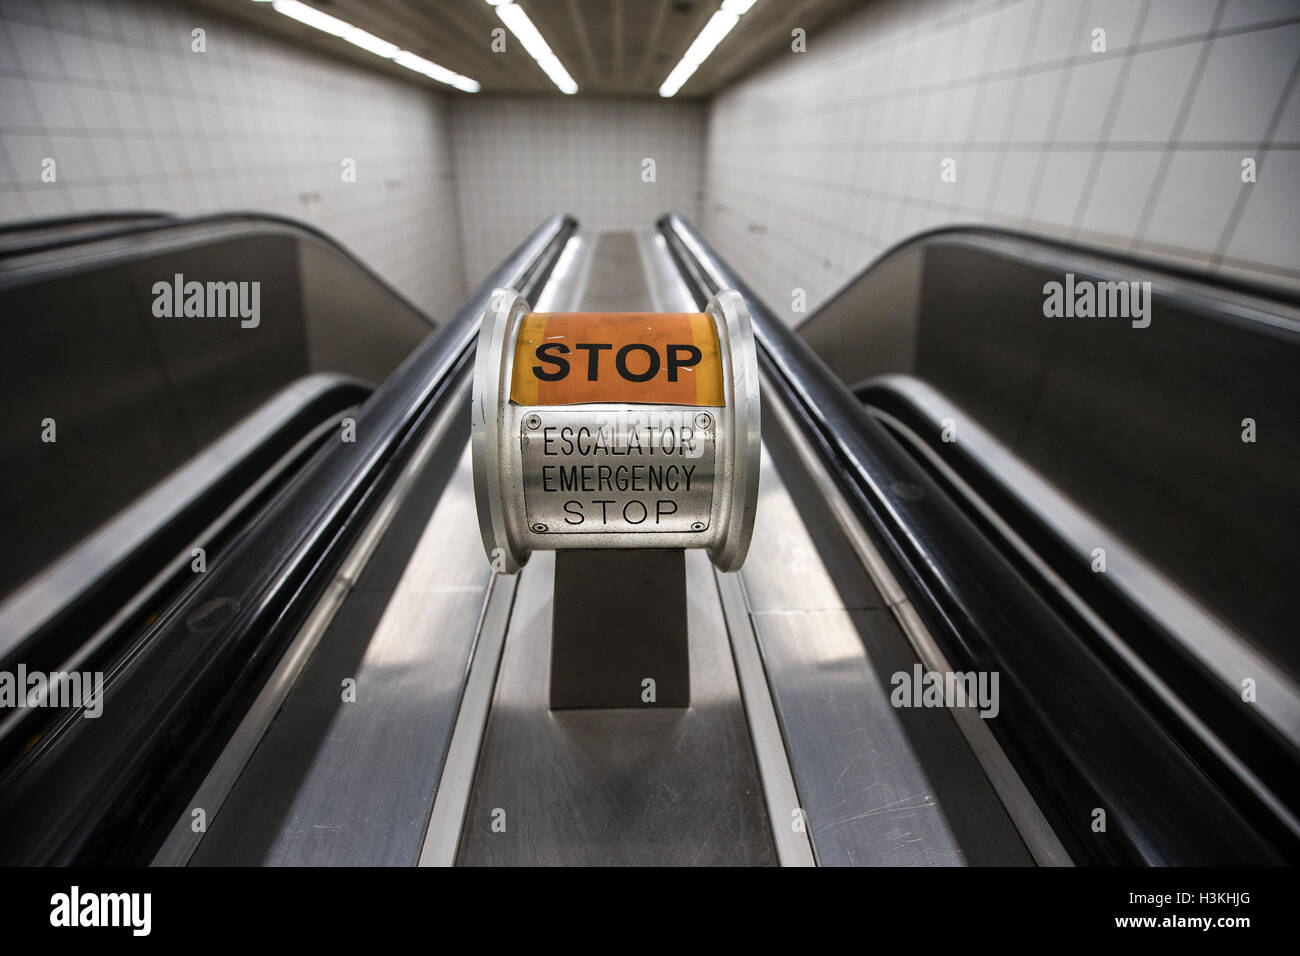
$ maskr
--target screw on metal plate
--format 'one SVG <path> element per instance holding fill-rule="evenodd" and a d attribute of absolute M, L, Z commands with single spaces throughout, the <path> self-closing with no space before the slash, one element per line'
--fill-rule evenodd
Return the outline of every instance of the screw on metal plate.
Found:
<path fill-rule="evenodd" d="M 525 420 L 525 425 L 530 429 L 538 429 L 541 425 L 541 417 L 535 414 L 530 414 Z"/>
<path fill-rule="evenodd" d="M 705 527 L 704 523 L 699 521 L 692 523 L 691 528 L 694 531 L 699 531 L 704 529 Z"/>
<path fill-rule="evenodd" d="M 696 426 L 702 430 L 706 430 L 710 428 L 713 422 L 712 417 L 706 413 L 699 413 L 695 420 Z"/>
<path fill-rule="evenodd" d="M 536 533 L 544 533 L 548 530 L 546 525 L 542 523 L 536 523 L 532 525 L 532 530 Z"/>

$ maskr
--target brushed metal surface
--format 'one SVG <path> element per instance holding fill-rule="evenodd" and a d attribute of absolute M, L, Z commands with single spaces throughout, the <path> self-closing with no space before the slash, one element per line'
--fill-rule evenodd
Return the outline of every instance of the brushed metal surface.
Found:
<path fill-rule="evenodd" d="M 703 532 L 710 526 L 717 454 L 713 415 L 699 409 L 669 407 L 602 411 L 541 408 L 524 418 L 519 432 L 526 520 L 532 530 L 631 535 Z M 635 542 L 650 547 L 649 539 L 639 537 Z"/>
<path fill-rule="evenodd" d="M 928 669 L 944 672 L 953 669 L 907 597 L 882 554 L 860 526 L 831 475 L 825 469 L 780 401 L 771 401 L 766 411 L 772 424 L 772 440 L 779 460 L 796 462 L 801 496 L 807 493 L 815 494 L 825 514 L 833 518 L 851 549 L 853 555 L 887 605 L 918 658 Z M 989 729 L 988 722 L 969 709 L 961 708 L 950 712 L 962 736 L 1008 813 L 1035 862 L 1045 866 L 1072 866 L 1071 860 L 1011 762 Z M 821 535 L 818 542 L 823 554 L 831 554 L 832 536 Z"/>
<path fill-rule="evenodd" d="M 332 623 L 192 859 L 197 864 L 328 865 L 411 865 L 417 862 L 460 701 L 476 632 L 491 577 L 477 537 L 464 411 L 458 414 L 461 455 L 439 458 L 422 474 L 378 549 Z M 343 702 L 343 680 L 355 680 L 356 701 Z"/>
<path fill-rule="evenodd" d="M 706 557 L 698 551 L 686 554 L 692 707 L 682 710 L 577 710 L 553 712 L 548 709 L 550 642 L 555 555 L 539 552 L 521 572 L 487 728 L 459 842 L 459 864 L 775 864 L 777 860 L 717 592 Z M 601 234 L 576 253 L 572 272 L 583 277 L 547 299 L 549 310 L 589 311 L 664 308 L 692 311 L 695 305 L 661 247 L 655 265 L 647 264 L 644 238 Z M 493 811 L 502 810 L 503 832 L 493 831 Z"/>
<path fill-rule="evenodd" d="M 518 575 L 494 575 L 482 617 L 466 683 L 419 858 L 419 865 L 446 867 L 455 865 L 461 830 L 489 712 L 505 637 L 518 580 Z"/>
<path fill-rule="evenodd" d="M 772 458 L 772 443 L 765 444 L 760 476 L 760 493 L 751 558 L 742 572 L 750 607 L 754 612 L 771 611 L 823 610 L 839 608 L 868 609 L 887 607 L 887 603 L 868 577 L 864 574 L 851 546 L 841 534 L 827 534 L 815 540 L 811 537 L 797 505 L 781 479 L 781 474 Z M 820 489 L 804 486 L 803 494 L 820 494 Z M 777 445 L 777 452 L 785 455 L 785 446 Z"/>
<path fill-rule="evenodd" d="M 693 706 L 679 710 L 612 709 L 551 712 L 547 707 L 554 554 L 537 553 L 521 574 L 491 713 L 461 837 L 459 865 L 775 865 L 777 860 L 716 588 L 707 556 L 699 552 L 687 553 L 687 583 Z"/>
<path fill-rule="evenodd" d="M 735 665 L 760 775 L 777 855 L 781 866 L 810 867 L 816 863 L 806 824 L 802 817 L 802 806 L 764 669 L 752 620 L 747 608 L 739 573 L 714 572 L 730 639 Z"/>
<path fill-rule="evenodd" d="M 648 312 L 654 309 L 653 300 L 640 257 L 636 232 L 629 230 L 616 230 L 596 233 L 593 240 L 594 245 L 588 277 L 579 302 L 572 307 L 572 311 L 601 312 Z"/>
<path fill-rule="evenodd" d="M 813 847 L 821 865 L 902 865 L 1029 864 L 1033 860 L 950 713 L 944 709 L 900 709 L 890 705 L 891 674 L 910 671 L 919 659 L 853 553 L 831 513 L 774 423 L 768 430 L 753 551 L 741 575 Z M 790 577 L 806 585 L 783 589 L 774 583 Z"/>
<path fill-rule="evenodd" d="M 452 432 L 451 449 L 463 446 L 463 431 L 458 430 L 459 410 L 468 397 L 470 383 L 466 378 L 459 386 L 460 397 L 450 405 L 458 411 L 444 414 L 427 436 L 385 496 L 385 500 L 299 631 L 275 670 L 190 801 L 190 807 L 202 807 L 209 818 L 216 817 L 230 793 L 338 611 L 358 581 L 422 473 L 427 472 L 431 457 L 439 450 L 447 451 L 443 443 Z M 194 832 L 190 808 L 185 809 L 151 863 L 155 866 L 179 866 L 187 863 L 206 834 Z"/>

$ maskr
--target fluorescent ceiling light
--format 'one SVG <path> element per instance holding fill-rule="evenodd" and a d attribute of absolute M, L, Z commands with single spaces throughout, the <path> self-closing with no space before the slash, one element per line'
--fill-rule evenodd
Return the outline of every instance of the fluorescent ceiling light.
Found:
<path fill-rule="evenodd" d="M 393 58 L 395 63 L 443 83 L 450 84 L 457 75 L 452 71 L 408 51 L 402 51 Z"/>
<path fill-rule="evenodd" d="M 350 24 L 296 0 L 274 0 L 273 7 L 275 11 L 305 24 L 334 36 L 341 37 L 354 27 Z"/>
<path fill-rule="evenodd" d="M 384 58 L 393 58 L 400 50 L 399 46 L 375 36 L 359 28 L 353 27 L 347 33 L 343 34 L 343 39 L 359 47 Z"/>
<path fill-rule="evenodd" d="M 437 81 L 471 93 L 480 91 L 481 87 L 477 81 L 459 74 L 408 51 L 402 50 L 393 58 L 394 62 Z"/>
<path fill-rule="evenodd" d="M 578 92 L 578 86 L 557 58 L 553 54 L 538 60 L 538 64 L 559 90 L 566 95 L 572 95 Z"/>
<path fill-rule="evenodd" d="M 561 92 L 571 95 L 578 91 L 578 86 L 553 52 L 523 9 L 515 3 L 504 3 L 487 0 L 494 7 L 498 16 L 506 25 Z"/>
<path fill-rule="evenodd" d="M 726 12 L 741 16 L 748 12 L 757 0 L 724 0 L 721 9 Z"/>
<path fill-rule="evenodd" d="M 330 35 L 341 38 L 371 53 L 393 61 L 404 67 L 465 92 L 476 93 L 482 88 L 477 81 L 440 66 L 349 23 L 325 13 L 297 0 L 272 0 L 273 10 Z"/>
<path fill-rule="evenodd" d="M 659 95 L 663 97 L 671 97 L 679 90 L 723 39 L 739 21 L 739 16 L 720 8 L 711 18 L 660 87 Z"/>

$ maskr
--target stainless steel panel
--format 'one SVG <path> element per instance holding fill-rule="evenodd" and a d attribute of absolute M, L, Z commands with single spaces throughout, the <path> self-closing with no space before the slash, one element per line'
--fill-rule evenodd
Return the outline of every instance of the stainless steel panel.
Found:
<path fill-rule="evenodd" d="M 776 711 L 764 670 L 752 619 L 749 615 L 739 574 L 715 572 L 746 714 L 748 720 L 778 858 L 782 866 L 815 866 L 816 862 Z"/>
<path fill-rule="evenodd" d="M 742 572 L 753 611 L 782 610 L 809 610 L 843 608 L 866 609 L 886 607 L 886 603 L 863 571 L 854 551 L 833 521 L 809 528 L 782 480 L 782 472 L 799 467 L 782 445 L 776 448 L 779 458 L 772 453 L 772 445 L 765 445 L 760 472 L 759 501 L 749 559 Z M 816 488 L 805 487 L 806 494 L 820 495 Z M 765 406 L 764 422 L 771 419 Z"/>
<path fill-rule="evenodd" d="M 654 310 L 654 303 L 642 269 L 636 233 L 630 230 L 597 233 L 594 237 L 594 248 L 585 287 L 581 291 L 581 299 L 570 308 L 575 311 L 598 312 L 646 312 Z"/>
<path fill-rule="evenodd" d="M 417 861 L 461 696 L 476 631 L 491 576 L 478 539 L 467 444 L 458 458 L 436 459 L 417 482 L 379 549 L 347 598 L 193 858 L 198 864 L 345 865 L 411 865 Z M 356 702 L 343 702 L 343 680 L 355 680 Z M 457 420 L 463 424 L 468 416 L 462 406 Z M 457 429 L 464 444 L 466 428 Z"/>
<path fill-rule="evenodd" d="M 459 864 L 775 865 L 776 857 L 711 568 L 703 552 L 687 552 L 692 706 L 685 709 L 551 711 L 547 708 L 554 554 L 538 552 L 522 572 L 491 714 L 460 844 Z"/>
<path fill-rule="evenodd" d="M 420 866 L 451 866 L 455 864 L 461 831 L 489 713 L 506 632 L 518 582 L 518 575 L 498 574 L 493 579 L 489 596 L 480 622 L 469 673 L 451 741 L 448 750 L 419 858 Z"/>
<path fill-rule="evenodd" d="M 1033 861 L 993 788 L 947 709 L 895 709 L 890 702 L 890 675 L 910 671 L 919 659 L 880 597 L 811 480 L 801 473 L 796 454 L 769 416 L 767 461 L 782 463 L 764 472 L 756 527 L 770 546 L 760 546 L 759 535 L 741 576 L 816 855 L 822 865 L 910 865 L 1027 864 Z"/>
<path fill-rule="evenodd" d="M 246 766 L 332 621 L 363 573 L 422 474 L 427 473 L 431 457 L 448 444 L 453 452 L 463 444 L 463 423 L 456 412 L 444 414 L 427 435 L 386 494 L 385 498 L 288 648 L 279 663 L 190 801 L 190 807 L 202 807 L 210 819 L 218 814 Z M 187 806 L 153 860 L 153 865 L 175 866 L 187 864 L 204 835 L 193 831 L 191 812 Z M 464 380 L 459 387 L 459 398 L 449 404 L 458 410 L 469 394 L 469 380 Z"/>
<path fill-rule="evenodd" d="M 674 408 L 609 411 L 546 409 L 536 410 L 524 418 L 520 431 L 526 521 L 533 532 L 550 531 L 628 535 L 703 532 L 708 529 L 713 508 L 717 449 L 714 417 L 698 409 Z M 627 546 L 646 546 L 642 538 L 626 542 Z"/>
<path fill-rule="evenodd" d="M 822 865 L 901 865 L 1030 864 L 1031 858 L 945 709 L 896 709 L 889 703 L 891 673 L 910 670 L 917 660 L 888 610 L 824 610 L 754 614 L 754 623 L 790 751 L 791 760 L 817 857 Z"/>

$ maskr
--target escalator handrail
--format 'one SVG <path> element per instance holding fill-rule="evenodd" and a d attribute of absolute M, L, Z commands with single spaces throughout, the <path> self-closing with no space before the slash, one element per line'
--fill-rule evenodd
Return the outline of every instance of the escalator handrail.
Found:
<path fill-rule="evenodd" d="M 1255 804 L 1253 818 L 1279 817 L 1277 839 L 1285 839 L 1281 827 L 1295 834 L 1300 828 L 1286 807 L 1300 805 L 1300 751 L 1296 739 L 1300 697 L 1290 680 L 1135 555 L 1081 514 L 1062 523 L 1052 518 L 1074 507 L 1068 501 L 1057 503 L 1052 514 L 1042 510 L 1048 501 L 1031 484 L 1041 480 L 1009 450 L 1002 451 L 1011 458 L 993 458 L 984 449 L 996 441 L 973 421 L 957 421 L 962 442 L 942 441 L 942 419 L 960 413 L 930 386 L 907 375 L 892 374 L 875 377 L 852 391 L 876 415 L 883 413 L 912 434 L 904 440 L 924 444 L 930 454 L 946 463 L 1050 568 L 1055 578 L 1040 576 L 1040 586 L 1061 594 L 1061 604 L 1069 604 L 1064 587 L 1076 593 L 1142 661 L 1140 669 L 1103 641 L 1097 647 L 1142 690 L 1149 706 L 1163 714 L 1163 722 L 1239 803 Z M 1231 668 L 1214 669 L 1188 645 L 1192 635 L 1205 642 L 1218 641 L 1218 655 L 1238 654 Z M 1254 675 L 1259 689 L 1258 704 L 1246 705 L 1229 673 Z M 1108 574 L 1093 573 L 1091 548 L 1104 541 L 1110 567 Z M 1093 530 L 1082 541 L 1063 529 L 1087 521 Z M 1134 581 L 1126 581 L 1123 570 L 1128 569 Z"/>
<path fill-rule="evenodd" d="M 125 211 L 107 211 L 70 215 L 44 217 L 22 220 L 10 220 L 0 224 L 0 238 L 16 234 L 80 228 L 100 223 L 132 223 L 102 230 L 97 233 L 82 233 L 86 235 L 109 236 L 121 228 L 131 228 L 147 221 L 155 223 L 173 218 L 171 214 L 156 210 L 129 210 Z M 33 243 L 28 246 L 7 247 L 5 251 L 23 251 L 38 244 Z"/>
<path fill-rule="evenodd" d="M 658 223 L 685 280 L 700 302 L 721 288 L 737 288 L 748 302 L 766 383 L 782 396 L 865 528 L 878 545 L 912 605 L 953 666 L 964 670 L 997 671 L 1001 678 L 1001 712 L 990 727 L 1075 861 L 1137 865 L 1277 862 L 1281 856 L 1165 730 L 953 502 L 792 330 L 781 323 L 682 217 L 669 214 Z M 1104 835 L 1089 831 L 1094 807 L 1106 810 L 1109 826 Z"/>
<path fill-rule="evenodd" d="M 315 373 L 291 383 L 48 566 L 0 601 L 0 670 L 11 670 L 20 659 L 29 669 L 56 670 L 110 613 L 96 607 L 118 605 L 121 594 L 133 594 L 165 563 L 160 556 L 174 557 L 200 530 L 209 526 L 253 482 L 327 417 L 360 404 L 374 387 L 355 377 L 332 373 Z"/>
<path fill-rule="evenodd" d="M 74 711 L 0 777 L 0 862 L 25 864 L 148 863 L 299 626 L 342 562 L 384 494 L 449 400 L 461 375 L 469 369 L 480 320 L 495 289 L 509 286 L 530 297 L 541 288 L 577 224 L 570 216 L 555 216 L 542 225 L 501 264 L 438 331 L 428 337 L 376 391 L 355 417 L 355 442 L 331 441 L 222 554 L 219 560 L 149 627 L 121 665 L 107 676 L 100 717 L 89 721 Z"/>
<path fill-rule="evenodd" d="M 829 312 L 880 267 L 900 254 L 946 243 L 963 243 L 996 252 L 1008 246 L 1018 247 L 1017 256 L 1053 260 L 1064 268 L 1088 261 L 1108 272 L 1138 275 L 1161 281 L 1154 294 L 1190 310 L 1239 320 L 1258 321 L 1265 318 L 1260 307 L 1275 306 L 1288 310 L 1300 310 L 1300 291 L 1230 276 L 1213 275 L 1170 262 L 1148 259 L 1121 251 L 1070 240 L 982 224 L 951 224 L 916 233 L 885 249 L 843 284 L 795 326 L 802 333 L 821 316 Z M 1244 311 L 1219 309 L 1215 300 L 1227 301 L 1243 296 L 1253 300 Z M 1286 330 L 1293 335 L 1299 331 L 1288 323 Z"/>
<path fill-rule="evenodd" d="M 432 326 L 438 324 L 428 314 L 337 239 L 313 225 L 290 217 L 255 211 L 231 211 L 193 216 L 146 219 L 138 224 L 125 225 L 92 233 L 68 235 L 14 248 L 0 249 L 0 287 L 9 283 L 5 274 L 6 266 L 29 258 L 58 253 L 74 254 L 91 245 L 119 243 L 122 258 L 138 256 L 140 242 L 154 239 L 174 241 L 178 245 L 184 243 L 184 233 L 191 232 L 206 234 L 224 228 L 234 231 L 239 227 L 254 229 L 261 233 L 281 234 L 298 240 L 315 242 L 327 248 L 381 287 L 386 293 Z M 106 263 L 104 259 L 96 259 L 93 264 L 96 269 Z"/>

